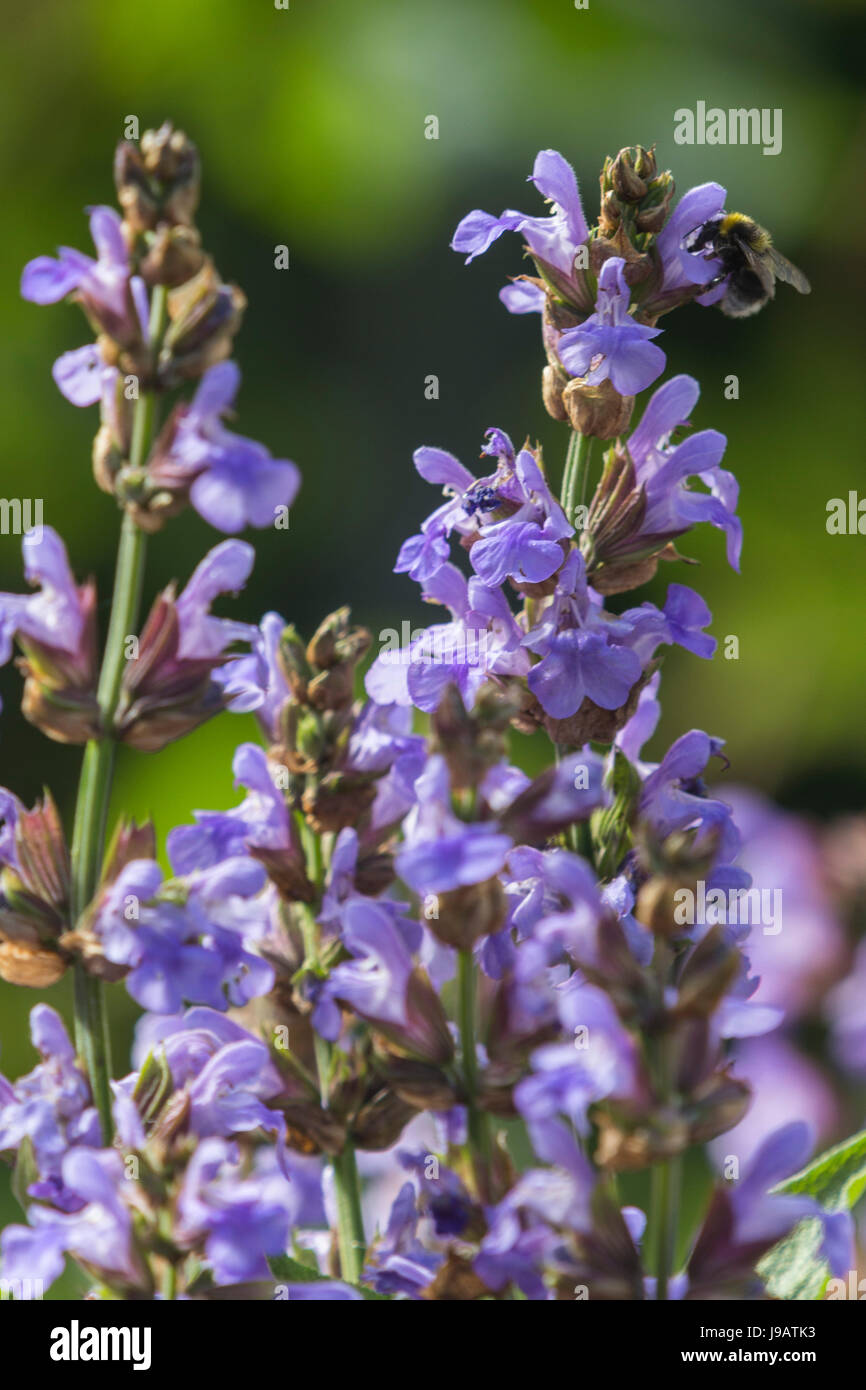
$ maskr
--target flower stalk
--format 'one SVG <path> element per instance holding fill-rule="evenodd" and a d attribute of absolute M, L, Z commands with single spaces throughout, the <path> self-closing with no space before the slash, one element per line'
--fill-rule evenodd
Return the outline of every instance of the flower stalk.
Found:
<path fill-rule="evenodd" d="M 488 1118 L 478 1104 L 480 1081 L 477 1054 L 478 981 L 473 949 L 469 947 L 458 951 L 457 959 L 458 973 L 458 1013 L 463 1082 L 466 1095 L 468 1146 L 479 1185 L 483 1190 L 490 1159 L 490 1138 Z"/>
<path fill-rule="evenodd" d="M 561 503 L 567 518 L 573 525 L 576 507 L 585 504 L 587 491 L 589 468 L 594 440 L 593 436 L 572 430 L 570 435 L 562 484 Z"/>
<path fill-rule="evenodd" d="M 110 619 L 97 691 L 101 736 L 88 742 L 84 753 L 75 813 L 72 847 L 72 917 L 75 922 L 95 893 L 101 868 L 115 756 L 114 725 L 125 661 L 125 639 L 137 624 L 145 563 L 146 537 L 129 512 L 125 512 L 121 528 Z M 112 1131 L 110 1078 L 111 1074 L 110 1045 L 103 983 L 77 962 L 75 966 L 74 1002 L 76 1047 L 83 1061 L 100 1119 L 104 1140 L 109 1141 Z M 130 463 L 135 470 L 144 468 L 153 437 L 156 410 L 155 391 L 143 391 L 137 403 L 134 418 Z M 156 356 L 165 328 L 167 309 L 167 290 L 157 285 L 152 298 L 149 332 L 151 349 Z"/>

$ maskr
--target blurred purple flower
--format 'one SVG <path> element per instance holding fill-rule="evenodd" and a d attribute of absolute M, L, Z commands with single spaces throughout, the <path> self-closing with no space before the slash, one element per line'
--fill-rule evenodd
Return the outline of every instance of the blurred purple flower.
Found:
<path fill-rule="evenodd" d="M 61 1161 L 61 1180 L 63 1188 L 76 1203 L 76 1209 L 64 1212 L 35 1204 L 28 1209 L 29 1226 L 8 1226 L 0 1237 L 3 1278 L 9 1280 L 42 1280 L 47 1288 L 64 1270 L 66 1252 L 98 1270 L 108 1280 L 135 1287 L 142 1279 L 132 1244 L 132 1220 L 121 1194 L 127 1185 L 121 1156 L 114 1151 L 83 1148 L 70 1148 Z"/>
<path fill-rule="evenodd" d="M 235 1148 L 221 1139 L 209 1138 L 200 1143 L 189 1163 L 178 1198 L 176 1236 L 183 1244 L 196 1245 L 203 1243 L 204 1253 L 218 1285 L 270 1277 L 266 1256 L 284 1253 L 288 1239 L 291 1205 L 290 1184 L 283 1174 L 268 1164 L 243 1176 Z"/>
<path fill-rule="evenodd" d="M 120 217 L 114 209 L 106 206 L 90 208 L 90 230 L 98 255 L 96 260 L 74 249 L 61 247 L 57 258 L 41 256 L 29 262 L 22 273 L 21 292 L 23 298 L 40 305 L 54 304 L 71 294 L 80 302 L 89 319 L 101 330 L 120 343 L 128 345 L 138 341 L 142 334 L 142 322 L 147 323 L 147 299 L 142 281 L 131 280 L 128 256 Z M 75 404 L 91 404 L 100 396 L 98 391 L 89 401 L 79 400 Z M 69 377 L 68 363 L 60 377 Z"/>
<path fill-rule="evenodd" d="M 62 1159 L 69 1149 L 78 1146 L 97 1147 L 100 1141 L 100 1121 L 92 1102 L 88 1083 L 76 1064 L 75 1051 L 60 1016 L 46 1004 L 38 1004 L 30 1011 L 30 1037 L 42 1060 L 31 1072 L 11 1083 L 0 1074 L 0 1151 L 16 1151 L 25 1139 L 30 1143 L 39 1177 L 28 1189 L 31 1196 L 51 1203 L 60 1210 L 74 1210 L 80 1203 L 77 1195 L 64 1189 L 62 1177 Z"/>
<path fill-rule="evenodd" d="M 426 769 L 416 786 L 418 800 L 404 822 L 402 843 L 397 853 L 396 866 L 399 876 L 419 895 L 440 893 L 483 882 L 498 873 L 512 844 L 510 837 L 499 832 L 495 824 L 479 823 L 470 824 L 460 820 L 451 809 L 450 784 L 446 763 L 439 755 L 429 758 Z"/>

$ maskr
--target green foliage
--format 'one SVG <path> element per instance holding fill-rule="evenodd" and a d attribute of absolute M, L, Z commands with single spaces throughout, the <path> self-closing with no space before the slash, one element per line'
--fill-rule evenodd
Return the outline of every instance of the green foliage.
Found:
<path fill-rule="evenodd" d="M 286 1254 L 268 1257 L 268 1264 L 275 1279 L 285 1283 L 305 1283 L 326 1281 L 328 1276 L 323 1275 L 317 1270 Z M 390 1301 L 386 1296 L 360 1284 L 350 1286 L 357 1289 L 367 1301 Z"/>
<path fill-rule="evenodd" d="M 773 1189 L 774 1193 L 807 1195 L 815 1198 L 825 1208 L 833 1212 L 852 1209 L 866 1189 L 866 1131 L 862 1131 L 823 1154 L 802 1170 Z M 787 1300 L 816 1300 L 822 1296 L 829 1274 L 827 1264 L 820 1256 L 821 1231 L 819 1222 L 813 1218 L 803 1221 L 764 1257 L 758 1268 L 772 1296 Z"/>

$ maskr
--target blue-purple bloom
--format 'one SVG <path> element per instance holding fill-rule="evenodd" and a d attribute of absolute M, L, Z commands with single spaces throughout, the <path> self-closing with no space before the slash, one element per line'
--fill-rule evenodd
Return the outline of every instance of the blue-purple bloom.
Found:
<path fill-rule="evenodd" d="M 523 635 L 501 590 L 490 588 L 475 577 L 469 580 L 452 564 L 443 565 L 426 583 L 424 599 L 446 605 L 452 614 L 451 622 L 432 626 L 413 639 L 408 648 L 382 651 L 364 678 L 368 695 L 379 704 L 416 705 L 420 710 L 431 711 L 438 706 L 448 684 L 456 684 L 468 709 L 473 705 L 478 691 L 490 676 L 525 675 L 530 663 L 522 644 Z"/>
<path fill-rule="evenodd" d="M 577 327 L 564 331 L 559 340 L 558 351 L 561 362 L 570 375 L 582 378 L 588 385 L 596 386 L 609 379 L 620 395 L 635 395 L 650 385 L 664 370 L 666 359 L 664 354 L 651 340 L 663 330 L 637 323 L 629 311 L 631 294 L 625 280 L 625 261 L 619 257 L 611 257 L 605 261 L 599 276 L 595 312 Z"/>
<path fill-rule="evenodd" d="M 675 741 L 661 762 L 645 779 L 640 800 L 641 813 L 661 840 L 676 831 L 696 830 L 695 843 L 702 844 L 711 833 L 718 837 L 718 859 L 724 862 L 733 862 L 740 845 L 740 836 L 734 823 L 730 805 L 706 795 L 701 778 L 712 757 L 721 757 L 724 740 L 714 738 L 699 730 L 692 730 Z"/>
<path fill-rule="evenodd" d="M 288 684 L 278 659 L 279 643 L 286 626 L 285 620 L 276 612 L 268 612 L 250 634 L 251 652 L 247 655 L 235 657 L 214 674 L 214 678 L 221 686 L 229 701 L 228 708 L 235 713 L 254 712 L 265 737 L 271 743 L 279 738 L 278 719 L 280 711 L 289 694 Z"/>
<path fill-rule="evenodd" d="M 401 1188 L 392 1206 L 385 1235 L 375 1246 L 365 1270 L 365 1277 L 379 1293 L 389 1295 L 402 1294 L 415 1299 L 432 1280 L 444 1257 L 439 1253 L 426 1248 L 417 1238 L 418 1215 L 415 1191 L 412 1182 L 407 1182 Z"/>
<path fill-rule="evenodd" d="M 267 992 L 273 983 L 273 968 L 248 948 L 268 929 L 267 903 L 258 897 L 265 882 L 264 869 L 249 858 L 235 857 L 162 885 L 162 872 L 154 861 L 132 861 L 101 895 L 93 927 L 108 961 L 130 968 L 125 982 L 131 996 L 145 1008 L 157 1013 L 176 1014 L 184 1003 L 200 1003 L 221 1011 Z"/>
<path fill-rule="evenodd" d="M 415 467 L 425 480 L 442 487 L 449 499 L 422 524 L 421 533 L 403 543 L 394 572 L 406 572 L 419 583 L 425 583 L 446 564 L 449 554 L 448 538 L 453 531 L 466 538 L 475 537 L 470 548 L 470 560 L 477 575 L 487 585 L 498 586 L 510 577 L 517 583 L 539 583 L 549 578 L 561 566 L 564 556 L 561 542 L 574 532 L 553 494 L 532 450 L 523 447 L 517 454 L 508 436 L 498 429 L 489 429 L 483 453 L 497 457 L 496 472 L 478 481 L 454 456 L 441 449 L 425 448 L 415 451 Z"/>
<path fill-rule="evenodd" d="M 30 1144 L 39 1177 L 28 1189 L 31 1197 L 50 1202 L 60 1210 L 74 1210 L 79 1203 L 75 1195 L 64 1190 L 61 1160 L 71 1148 L 79 1146 L 96 1147 L 100 1141 L 100 1122 L 91 1099 L 88 1083 L 76 1064 L 75 1052 L 60 1016 L 46 1004 L 38 1004 L 31 1010 L 30 1027 L 32 1041 L 42 1060 L 33 1071 L 11 1083 L 0 1074 L 0 1151 L 16 1151 L 25 1140 Z"/>
<path fill-rule="evenodd" d="M 241 744 L 236 751 L 232 763 L 235 785 L 245 787 L 248 793 L 240 805 L 227 811 L 194 811 L 196 824 L 175 827 L 168 835 L 167 846 L 173 867 L 182 875 L 197 869 L 206 869 L 243 854 L 251 847 L 272 850 L 293 848 L 296 838 L 283 793 L 276 785 L 264 750 L 256 744 Z"/>
<path fill-rule="evenodd" d="M 802 1193 L 778 1193 L 772 1190 L 804 1165 L 812 1153 L 812 1137 L 807 1125 L 793 1121 L 768 1136 L 753 1156 L 742 1178 L 733 1186 L 726 1184 L 718 1190 L 686 1268 L 694 1292 L 724 1282 L 726 1275 L 748 1272 L 762 1255 L 804 1219 L 816 1217 L 822 1226 L 821 1256 L 827 1260 L 834 1276 L 845 1274 L 853 1262 L 853 1223 L 849 1210 L 828 1212 L 812 1197 Z"/>
<path fill-rule="evenodd" d="M 429 759 L 426 770 L 416 786 L 418 801 L 404 821 L 403 841 L 396 858 L 396 867 L 401 878 L 420 895 L 435 894 L 483 882 L 498 873 L 512 844 L 511 837 L 498 831 L 496 825 L 482 822 L 470 824 L 460 820 L 451 809 L 450 781 L 444 759 L 435 755 Z"/>
<path fill-rule="evenodd" d="M 292 1199 L 288 1179 L 269 1162 L 260 1160 L 248 1175 L 241 1175 L 236 1147 L 219 1138 L 208 1138 L 198 1146 L 187 1169 L 178 1198 L 176 1235 L 181 1242 L 192 1245 L 201 1243 L 217 1284 L 228 1284 L 269 1277 L 266 1256 L 280 1254 L 285 1250 L 288 1236 Z"/>
<path fill-rule="evenodd" d="M 627 643 L 633 632 L 626 622 L 603 616 L 599 605 L 595 604 L 586 584 L 583 557 L 573 550 L 560 574 L 556 592 L 537 625 L 525 636 L 524 643 L 542 658 L 529 672 L 529 687 L 547 713 L 554 718 L 566 718 L 575 713 L 586 696 L 602 708 L 613 710 L 623 705 L 642 672 L 641 661 Z"/>
<path fill-rule="evenodd" d="M 274 460 L 265 446 L 229 431 L 221 419 L 231 408 L 240 383 L 240 372 L 235 364 L 227 360 L 210 367 L 205 373 L 190 404 L 179 408 L 168 450 L 156 459 L 151 471 L 154 481 L 177 487 L 187 485 L 192 506 L 215 528 L 232 535 L 249 525 L 260 528 L 273 525 L 281 509 L 292 503 L 301 480 L 296 464 L 287 460 Z"/>
<path fill-rule="evenodd" d="M 689 286 L 706 284 L 720 275 L 723 268 L 720 260 L 709 250 L 694 252 L 689 249 L 687 242 L 690 234 L 723 212 L 727 191 L 719 185 L 711 182 L 692 188 L 682 197 L 656 240 L 656 246 L 660 255 L 664 274 L 663 287 L 665 292 L 673 292 Z M 698 297 L 698 302 L 704 305 L 714 303 L 724 291 L 723 284 Z"/>
<path fill-rule="evenodd" d="M 40 586 L 33 595 L 6 593 L 0 594 L 0 664 L 5 664 L 11 658 L 13 637 L 25 643 L 30 641 L 69 660 L 83 662 L 84 656 L 82 649 L 89 615 L 88 590 L 77 586 L 61 539 L 52 528 L 45 526 L 39 535 L 25 536 L 22 546 L 25 574 L 29 583 Z"/>
<path fill-rule="evenodd" d="M 60 1181 L 68 1199 L 66 1212 L 35 1204 L 28 1208 L 29 1226 L 9 1225 L 0 1237 L 3 1279 L 28 1281 L 41 1280 L 47 1288 L 63 1271 L 67 1252 L 98 1271 L 106 1279 L 134 1289 L 142 1283 L 142 1272 L 133 1247 L 131 1213 L 124 1200 L 124 1189 L 130 1190 L 119 1153 L 82 1146 L 69 1149 L 62 1159 Z"/>
<path fill-rule="evenodd" d="M 635 468 L 636 484 L 645 490 L 646 508 L 638 534 L 628 541 L 639 545 L 641 538 L 670 539 L 704 521 L 726 531 L 728 563 L 738 569 L 743 530 L 736 512 L 739 488 L 733 474 L 719 466 L 726 444 L 725 436 L 714 430 L 699 431 L 678 444 L 671 446 L 671 436 L 678 426 L 686 424 L 701 392 L 697 382 L 690 376 L 678 374 L 652 394 L 640 422 L 629 437 L 627 447 Z M 711 490 L 707 494 L 687 487 L 689 477 L 696 477 Z"/>
<path fill-rule="evenodd" d="M 98 329 L 123 344 L 135 343 L 140 339 L 142 318 L 147 319 L 146 295 L 142 281 L 133 281 L 130 275 L 129 259 L 119 216 L 115 210 L 106 206 L 90 208 L 90 231 L 99 256 L 96 260 L 72 248 L 61 247 L 57 258 L 41 256 L 29 262 L 22 273 L 21 293 L 24 298 L 40 305 L 54 304 L 72 294 L 80 302 L 85 312 Z"/>
<path fill-rule="evenodd" d="M 543 150 L 537 155 L 530 180 L 553 207 L 550 216 L 531 217 L 508 209 L 498 218 L 478 210 L 469 213 L 456 229 L 451 245 L 454 250 L 466 254 L 467 263 L 487 250 L 505 230 L 521 233 L 535 260 L 552 267 L 568 280 L 572 277 L 576 251 L 588 240 L 589 231 L 581 204 L 577 181 L 573 170 L 561 154 L 553 150 Z M 543 307 L 543 293 L 535 287 L 519 283 L 502 290 L 500 297 L 511 312 L 528 312 Z"/>

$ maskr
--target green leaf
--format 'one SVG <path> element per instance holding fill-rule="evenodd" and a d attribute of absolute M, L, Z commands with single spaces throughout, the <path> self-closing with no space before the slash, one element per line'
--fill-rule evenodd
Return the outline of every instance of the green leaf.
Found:
<path fill-rule="evenodd" d="M 11 1182 L 11 1191 L 25 1212 L 31 1201 L 27 1188 L 38 1180 L 39 1173 L 32 1142 L 29 1136 L 25 1134 L 18 1147 Z"/>
<path fill-rule="evenodd" d="M 332 1282 L 329 1277 L 286 1254 L 268 1257 L 268 1263 L 273 1277 L 282 1283 Z M 366 1300 L 375 1301 L 391 1301 L 387 1295 L 381 1294 L 361 1284 L 348 1285 L 357 1289 Z"/>
<path fill-rule="evenodd" d="M 301 1263 L 287 1254 L 269 1256 L 267 1261 L 274 1278 L 282 1282 L 317 1282 L 326 1278 L 318 1270 Z"/>
<path fill-rule="evenodd" d="M 774 1194 L 804 1194 L 814 1198 L 829 1211 L 851 1210 L 866 1190 L 866 1131 L 861 1131 L 817 1158 L 798 1173 L 771 1189 Z M 779 1299 L 800 1301 L 821 1299 L 829 1277 L 829 1267 L 820 1256 L 821 1228 L 817 1219 L 809 1218 L 800 1222 L 796 1228 L 763 1257 L 758 1266 L 758 1272 L 764 1280 L 771 1295 Z"/>

